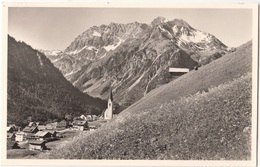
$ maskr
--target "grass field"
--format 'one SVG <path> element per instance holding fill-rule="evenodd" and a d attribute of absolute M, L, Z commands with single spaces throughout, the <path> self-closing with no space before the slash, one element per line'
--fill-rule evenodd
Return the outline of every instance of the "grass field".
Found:
<path fill-rule="evenodd" d="M 7 150 L 7 159 L 21 159 L 27 157 L 29 155 L 34 155 L 39 153 L 39 151 L 33 151 L 26 149 L 9 149 L 11 150 Z"/>
<path fill-rule="evenodd" d="M 194 94 L 201 91 L 207 91 L 209 87 L 217 86 L 223 83 L 231 81 L 235 78 L 238 78 L 243 75 L 247 73 L 252 71 L 252 42 L 249 42 L 239 47 L 236 52 L 234 52 L 212 62 L 202 67 L 197 71 L 192 71 L 167 84 L 164 85 L 150 92 L 140 100 L 135 103 L 124 111 L 125 113 L 132 112 L 142 112 L 142 110 L 151 108 L 165 102 L 173 100 L 177 100 L 182 97 Z"/>
<path fill-rule="evenodd" d="M 55 150 L 51 151 L 47 154 L 41 155 L 37 158 L 58 159 L 147 159 L 202 160 L 245 160 L 250 159 L 251 153 L 251 106 L 252 78 L 251 74 L 252 62 L 252 56 L 251 43 L 247 43 L 239 48 L 233 53 L 225 56 L 201 68 L 197 71 L 192 71 L 182 76 L 170 83 L 152 91 L 139 101 L 124 111 L 115 119 L 103 126 L 95 132 L 76 138 Z"/>
<path fill-rule="evenodd" d="M 61 134 L 65 136 L 64 138 L 60 138 L 60 140 L 57 140 L 46 143 L 46 147 L 50 150 L 53 150 L 54 149 L 61 144 L 68 141 L 68 140 L 72 140 L 73 138 L 74 137 L 79 135 L 80 133 L 80 131 L 69 131 L 69 130 L 64 132 Z"/>

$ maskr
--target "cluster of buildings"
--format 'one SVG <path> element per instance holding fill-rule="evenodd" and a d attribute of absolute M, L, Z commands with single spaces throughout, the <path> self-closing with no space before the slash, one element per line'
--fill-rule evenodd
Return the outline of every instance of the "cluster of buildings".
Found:
<path fill-rule="evenodd" d="M 97 120 L 101 118 L 104 119 L 112 119 L 113 115 L 113 101 L 112 92 L 110 89 L 110 92 L 108 102 L 108 107 L 104 112 L 100 118 L 98 116 L 94 115 L 88 115 L 86 116 L 82 115 L 79 117 L 74 118 L 72 122 L 66 121 L 68 120 L 62 120 L 59 122 L 47 123 L 49 124 L 42 125 L 38 122 L 29 122 L 29 123 L 25 128 L 21 130 L 21 128 L 16 126 L 13 124 L 8 126 L 7 129 L 7 140 L 10 142 L 8 143 L 13 142 L 13 144 L 11 148 L 19 148 L 19 143 L 28 142 L 29 144 L 29 149 L 32 150 L 42 150 L 46 149 L 45 143 L 54 140 L 59 139 L 57 138 L 62 137 L 57 133 L 68 128 L 71 130 L 78 130 L 82 131 L 87 130 L 93 131 L 94 129 L 95 131 L 98 126 L 95 124 L 90 124 L 87 122 L 92 122 Z"/>
<path fill-rule="evenodd" d="M 45 125 L 42 125 L 38 122 L 29 122 L 29 123 L 26 127 L 22 129 L 18 127 L 13 124 L 8 126 L 7 129 L 7 140 L 12 143 L 11 149 L 12 148 L 19 148 L 19 143 L 23 143 L 28 142 L 29 144 L 29 149 L 32 150 L 42 150 L 46 149 L 45 144 L 50 141 L 58 139 L 60 137 L 59 132 L 60 131 L 67 129 L 72 130 L 78 130 L 82 131 L 87 130 L 94 130 L 97 128 L 94 126 L 89 126 L 87 121 L 91 121 L 96 120 L 99 118 L 95 115 L 86 115 L 88 116 L 80 115 L 82 116 L 76 118 L 71 122 L 64 120 L 57 122 L 49 123 Z"/>
<path fill-rule="evenodd" d="M 57 135 L 55 124 L 51 123 L 46 125 L 40 125 L 39 122 L 30 122 L 23 130 L 19 129 L 14 125 L 9 125 L 7 128 L 7 138 L 8 142 L 12 144 L 11 148 L 19 148 L 19 143 L 24 143 L 28 142 L 29 144 L 29 149 L 32 150 L 42 150 L 45 148 L 45 144 L 48 140 L 49 141 L 57 139 L 56 133 Z"/>

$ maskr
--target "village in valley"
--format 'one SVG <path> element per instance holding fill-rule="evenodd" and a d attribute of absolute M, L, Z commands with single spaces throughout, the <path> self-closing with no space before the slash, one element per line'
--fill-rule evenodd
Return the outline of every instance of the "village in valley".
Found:
<path fill-rule="evenodd" d="M 9 124 L 7 128 L 7 148 L 8 152 L 7 154 L 9 158 L 28 158 L 47 151 L 54 149 L 63 142 L 72 140 L 76 137 L 92 131 L 96 130 L 105 124 L 114 117 L 117 115 L 113 112 L 115 109 L 115 105 L 113 104 L 113 100 L 112 89 L 110 89 L 107 104 L 107 109 L 103 111 L 101 115 L 81 115 L 73 118 L 72 122 L 65 118 L 58 122 L 51 122 L 46 124 L 42 124 L 38 122 L 34 121 L 29 122 L 27 126 L 23 128 L 19 127 L 14 124 Z M 189 72 L 189 68 L 169 68 L 169 73 L 177 75 L 178 74 L 180 75 Z M 194 66 L 194 71 L 198 70 L 198 66 Z"/>
<path fill-rule="evenodd" d="M 141 7 L 131 8 L 111 7 L 105 8 L 81 6 L 68 7 L 38 6 L 5 5 L 7 31 L 4 44 L 5 48 L 7 69 L 3 71 L 7 73 L 4 89 L 7 94 L 3 101 L 3 140 L 2 144 L 3 152 L 2 160 L 8 165 L 18 163 L 44 165 L 44 161 L 68 165 L 90 165 L 104 161 L 124 160 L 151 161 L 165 162 L 184 161 L 212 161 L 241 162 L 245 165 L 252 166 L 255 159 L 256 121 L 257 107 L 255 90 L 257 70 L 256 41 L 253 36 L 256 26 L 256 17 L 252 15 L 257 13 L 257 6 L 252 5 L 233 8 L 231 4 L 224 7 L 208 8 L 193 7 L 145 8 Z"/>
<path fill-rule="evenodd" d="M 27 158 L 53 149 L 58 146 L 62 142 L 71 140 L 78 136 L 94 131 L 99 128 L 105 124 L 114 117 L 117 116 L 113 112 L 114 106 L 113 108 L 113 103 L 112 90 L 110 90 L 108 101 L 107 109 L 99 116 L 95 115 L 82 115 L 73 118 L 73 121 L 71 121 L 64 119 L 58 122 L 53 122 L 45 124 L 42 124 L 38 122 L 34 121 L 29 122 L 27 126 L 23 128 L 19 127 L 14 124 L 9 124 L 7 127 L 7 156 L 10 158 Z"/>

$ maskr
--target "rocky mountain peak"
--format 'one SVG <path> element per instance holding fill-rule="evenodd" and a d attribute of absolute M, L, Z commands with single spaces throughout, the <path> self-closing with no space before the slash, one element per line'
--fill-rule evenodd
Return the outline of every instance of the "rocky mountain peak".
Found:
<path fill-rule="evenodd" d="M 156 18 L 151 22 L 152 27 L 153 26 L 154 26 L 158 25 L 162 23 L 168 22 L 169 21 L 165 18 L 160 16 Z"/>
<path fill-rule="evenodd" d="M 60 70 L 71 83 L 82 91 L 96 97 L 105 98 L 108 94 L 108 88 L 112 85 L 115 95 L 115 100 L 121 104 L 128 106 L 148 92 L 158 86 L 168 82 L 176 77 L 171 76 L 167 70 L 170 67 L 181 67 L 190 69 L 204 62 L 208 63 L 213 60 L 220 57 L 227 52 L 227 48 L 224 44 L 211 34 L 194 29 L 185 21 L 181 19 L 176 19 L 169 21 L 163 17 L 157 17 L 152 21 L 151 25 L 135 22 L 124 24 L 115 23 L 111 22 L 109 25 L 93 26 L 80 35 L 70 44 L 66 50 L 52 61 L 56 67 Z M 219 54 L 214 53 L 219 52 Z"/>
<path fill-rule="evenodd" d="M 193 28 L 187 23 L 187 22 L 181 19 L 177 19 L 179 18 L 175 19 L 172 21 L 170 22 L 173 24 L 179 27 Z"/>

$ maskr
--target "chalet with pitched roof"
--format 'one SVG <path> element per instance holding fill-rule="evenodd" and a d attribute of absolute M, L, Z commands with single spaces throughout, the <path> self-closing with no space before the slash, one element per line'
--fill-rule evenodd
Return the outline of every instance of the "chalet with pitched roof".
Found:
<path fill-rule="evenodd" d="M 39 124 L 39 122 L 29 122 L 28 127 L 37 127 Z"/>
<path fill-rule="evenodd" d="M 55 122 L 54 123 L 50 123 L 46 124 L 46 130 L 55 130 L 57 128 L 57 124 L 59 123 Z"/>
<path fill-rule="evenodd" d="M 81 130 L 81 131 L 89 129 L 88 128 L 88 122 L 85 120 L 79 119 L 75 119 L 72 124 L 73 124 L 73 128 L 72 126 L 73 130 Z"/>
<path fill-rule="evenodd" d="M 17 135 L 15 137 L 15 141 L 19 141 L 17 142 L 21 141 L 24 141 L 25 139 L 26 133 L 24 132 L 18 132 L 14 135 Z"/>
<path fill-rule="evenodd" d="M 29 150 L 38 150 L 42 151 L 46 149 L 46 144 L 45 146 L 46 142 L 47 141 L 41 140 L 36 140 L 34 141 L 30 141 L 29 144 Z"/>
<path fill-rule="evenodd" d="M 44 125 L 38 125 L 38 127 L 37 127 L 39 131 L 43 131 L 46 130 L 46 126 Z"/>
<path fill-rule="evenodd" d="M 69 124 L 69 122 L 65 120 L 63 120 L 57 123 L 57 129 L 64 129 L 68 128 Z"/>
<path fill-rule="evenodd" d="M 15 127 L 13 126 L 8 126 L 7 129 L 8 134 L 9 133 L 13 133 L 15 131 Z"/>
<path fill-rule="evenodd" d="M 52 137 L 52 134 L 50 132 L 46 131 L 40 131 L 35 134 L 35 135 L 38 139 L 39 140 L 47 140 L 47 139 Z"/>
<path fill-rule="evenodd" d="M 23 132 L 28 133 L 37 133 L 39 131 L 37 127 L 34 126 L 30 127 L 28 126 L 24 128 L 23 131 Z"/>

